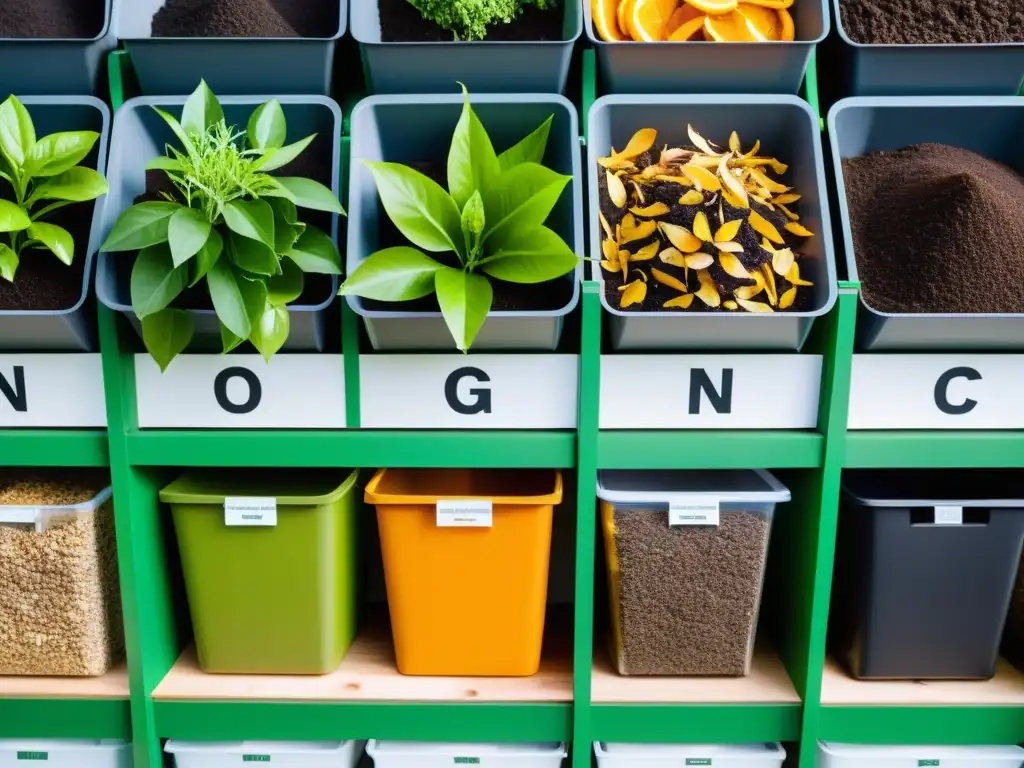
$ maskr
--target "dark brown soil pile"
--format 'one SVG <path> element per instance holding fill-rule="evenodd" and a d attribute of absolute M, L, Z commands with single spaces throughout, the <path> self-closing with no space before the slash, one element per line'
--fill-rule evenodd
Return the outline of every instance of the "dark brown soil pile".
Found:
<path fill-rule="evenodd" d="M 339 27 L 339 3 L 321 0 L 167 0 L 166 5 L 153 17 L 152 34 L 157 37 L 301 37 L 321 38 L 334 36 Z"/>
<path fill-rule="evenodd" d="M 98 36 L 103 29 L 105 16 L 105 0 L 0 0 L 0 37 L 23 38 L 73 38 L 90 39 Z"/>
<path fill-rule="evenodd" d="M 969 151 L 940 144 L 921 144 L 844 161 L 845 185 L 853 233 L 855 256 L 865 301 L 875 309 L 886 312 L 957 313 L 1024 313 L 1024 176 L 1006 166 Z"/>
<path fill-rule="evenodd" d="M 615 542 L 621 577 L 620 585 L 622 652 L 618 662 L 619 673 L 634 675 L 744 675 L 759 605 L 765 552 L 769 533 L 769 520 L 760 514 L 733 511 L 720 513 L 720 525 L 707 527 L 669 526 L 665 511 L 626 508 L 614 510 Z"/>
<path fill-rule="evenodd" d="M 442 28 L 435 23 L 423 18 L 419 11 L 406 0 L 379 0 L 382 41 L 387 42 L 452 42 L 453 33 Z M 558 41 L 564 39 L 563 30 L 564 13 L 561 8 L 543 11 L 532 5 L 526 5 L 519 17 L 509 23 L 497 24 L 488 28 L 486 41 Z M 373 0 L 355 0 L 355 2 L 370 2 Z"/>
<path fill-rule="evenodd" d="M 855 42 L 871 44 L 968 44 L 1024 42 L 1024 4 L 1019 0 L 840 0 L 841 19 L 846 32 Z"/>

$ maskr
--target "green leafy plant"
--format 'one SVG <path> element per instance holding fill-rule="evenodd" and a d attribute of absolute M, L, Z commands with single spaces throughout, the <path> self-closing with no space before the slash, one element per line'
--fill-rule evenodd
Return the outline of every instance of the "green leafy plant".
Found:
<path fill-rule="evenodd" d="M 165 172 L 175 192 L 161 192 L 161 199 L 136 203 L 121 214 L 101 249 L 108 252 L 138 251 L 131 275 L 131 299 L 134 312 L 142 321 L 143 339 L 147 349 L 163 370 L 189 344 L 194 332 L 194 318 L 189 312 L 169 306 L 187 289 L 204 281 L 219 321 L 225 353 L 248 339 L 268 361 L 282 346 L 290 333 L 287 305 L 303 293 L 304 273 L 341 274 L 340 254 L 328 234 L 299 220 L 298 208 L 344 214 L 339 201 L 329 188 L 303 177 L 274 176 L 269 173 L 295 160 L 313 141 L 315 134 L 286 146 L 287 126 L 280 102 L 271 99 L 254 110 L 245 132 L 227 125 L 221 104 L 203 81 L 184 105 L 181 121 L 155 106 L 184 148 L 167 147 L 167 154 L 151 160 L 146 169 Z"/>
<path fill-rule="evenodd" d="M 532 5 L 544 10 L 552 10 L 556 5 L 556 0 L 408 0 L 424 18 L 453 33 L 456 40 L 483 40 L 486 36 L 487 28 L 495 24 L 512 22 L 520 13 L 526 5 Z"/>
<path fill-rule="evenodd" d="M 356 268 L 341 287 L 341 294 L 397 303 L 436 294 L 440 309 L 459 349 L 467 352 L 492 306 L 492 287 L 489 278 L 524 284 L 544 283 L 575 270 L 578 258 L 562 238 L 544 224 L 571 179 L 542 165 L 553 116 L 520 142 L 498 156 L 463 87 L 466 102 L 453 136 L 446 166 L 449 191 L 418 171 L 397 163 L 367 161 L 388 217 L 413 246 L 396 246 L 373 253 Z M 437 261 L 422 251 L 450 255 Z"/>
<path fill-rule="evenodd" d="M 75 257 L 75 244 L 71 233 L 62 227 L 45 221 L 56 211 L 71 204 L 91 201 L 109 192 L 107 182 L 96 170 L 77 166 L 88 156 L 100 135 L 93 131 L 58 132 L 37 139 L 33 121 L 28 111 L 15 96 L 11 95 L 0 106 L 0 178 L 8 183 L 0 200 L 0 233 L 6 233 L 6 242 L 0 242 L 0 277 L 13 282 L 25 249 L 50 250 L 63 264 L 70 265 Z"/>

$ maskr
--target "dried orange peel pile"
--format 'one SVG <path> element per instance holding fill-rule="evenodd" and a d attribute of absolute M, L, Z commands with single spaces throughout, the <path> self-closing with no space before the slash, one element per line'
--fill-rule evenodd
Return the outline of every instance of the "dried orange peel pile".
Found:
<path fill-rule="evenodd" d="M 601 251 L 608 300 L 618 308 L 746 311 L 766 313 L 802 309 L 809 292 L 801 290 L 814 284 L 801 274 L 802 255 L 797 246 L 815 234 L 806 228 L 794 208 L 801 195 L 771 176 L 785 174 L 789 167 L 773 157 L 759 156 L 760 140 L 744 153 L 737 132 L 731 134 L 727 148 L 718 148 L 688 126 L 691 148 L 656 148 L 657 130 L 647 128 L 636 132 L 623 150 L 598 159 Z"/>
<path fill-rule="evenodd" d="M 639 42 L 686 41 L 747 42 L 776 41 L 793 41 L 795 37 L 794 21 L 788 9 L 793 5 L 792 0 L 592 0 L 593 19 L 597 35 L 606 42 L 633 41 Z"/>

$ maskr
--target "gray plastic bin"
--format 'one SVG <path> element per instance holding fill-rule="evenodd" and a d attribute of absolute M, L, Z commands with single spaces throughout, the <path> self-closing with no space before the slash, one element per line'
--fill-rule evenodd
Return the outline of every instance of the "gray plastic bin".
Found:
<path fill-rule="evenodd" d="M 386 161 L 410 164 L 428 161 L 446 162 L 452 134 L 463 108 L 462 94 L 445 95 L 373 96 L 360 101 L 351 115 L 351 152 L 347 260 L 347 274 L 351 274 L 366 257 L 380 248 L 381 224 L 386 218 L 371 172 L 362 161 Z M 574 177 L 546 223 L 580 255 L 583 251 L 582 192 L 578 120 L 574 105 L 562 96 L 542 94 L 473 94 L 470 101 L 499 153 L 520 140 L 554 114 L 545 161 L 554 171 Z M 558 345 L 565 316 L 579 303 L 582 260 L 574 273 L 564 278 L 573 282 L 572 299 L 561 309 L 549 311 L 496 311 L 489 314 L 473 343 L 473 349 L 554 350 Z M 372 346 L 379 350 L 450 350 L 456 347 L 440 311 L 386 311 L 368 308 L 361 297 L 345 296 L 351 308 L 363 317 Z"/>
<path fill-rule="evenodd" d="M 456 81 L 465 83 L 471 93 L 562 93 L 565 88 L 575 42 L 583 32 L 583 5 L 588 5 L 591 0 L 564 0 L 563 38 L 559 41 L 477 41 L 417 43 L 413 42 L 383 42 L 381 38 L 380 12 L 377 0 L 356 0 L 351 7 L 351 26 L 353 37 L 360 43 L 369 91 L 376 94 L 399 93 L 445 93 L 459 89 Z"/>
<path fill-rule="evenodd" d="M 833 649 L 855 677 L 867 679 L 988 679 L 995 673 L 998 651 L 1024 540 L 1024 474 L 1017 470 L 978 470 L 951 472 L 945 470 L 855 471 L 844 476 L 844 505 L 841 512 L 830 631 Z"/>
<path fill-rule="evenodd" d="M 340 7 L 338 28 L 325 30 L 323 38 L 279 38 L 151 37 L 152 16 L 164 5 L 164 0 L 116 0 L 119 5 L 116 9 L 115 31 L 129 53 L 142 91 L 147 95 L 191 93 L 202 78 L 218 94 L 260 94 L 269 93 L 330 95 L 333 75 L 334 54 L 337 41 L 345 35 L 349 0 L 319 0 L 323 2 L 338 2 Z"/>
<path fill-rule="evenodd" d="M 839 8 L 839 0 L 834 0 L 837 31 L 844 44 L 844 51 L 850 60 L 849 93 L 858 96 L 936 95 L 1016 95 L 1024 81 L 1024 43 L 992 44 L 866 44 L 854 42 L 846 33 Z"/>
<path fill-rule="evenodd" d="M 81 294 L 74 306 L 61 310 L 0 310 L 0 351 L 91 351 L 95 343 L 95 315 L 89 294 L 95 254 L 101 241 L 99 235 L 106 198 L 102 197 L 93 202 L 92 224 L 87 242 L 76 242 L 76 260 L 84 260 Z M 91 96 L 28 96 L 19 98 L 31 114 L 38 137 L 59 131 L 90 130 L 100 133 L 100 138 L 83 165 L 95 169 L 101 174 L 105 173 L 110 125 L 110 111 L 106 104 Z M 33 251 L 25 258 L 57 258 L 44 251 Z"/>
<path fill-rule="evenodd" d="M 837 282 L 818 118 L 805 101 L 793 96 L 738 95 L 650 96 L 606 96 L 596 100 L 589 113 L 588 166 L 589 203 L 591 234 L 589 242 L 593 278 L 602 284 L 601 302 L 610 316 L 611 344 L 615 350 L 658 349 L 717 349 L 800 350 L 816 317 L 826 314 L 837 300 Z M 623 147 L 639 128 L 656 128 L 659 145 L 688 145 L 687 123 L 710 140 L 724 141 L 735 129 L 747 143 L 759 138 L 765 153 L 791 166 L 785 181 L 803 195 L 800 202 L 801 222 L 817 235 L 807 240 L 803 251 L 809 257 L 801 261 L 802 274 L 814 284 L 813 311 L 764 314 L 713 312 L 623 311 L 609 306 L 604 295 L 604 275 L 598 263 L 602 256 L 597 213 L 599 209 L 597 158 L 610 154 L 611 146 Z"/>
<path fill-rule="evenodd" d="M 89 39 L 61 38 L 0 38 L 0 93 L 4 99 L 9 93 L 43 95 L 97 95 L 101 87 L 100 76 L 106 54 L 117 45 L 111 21 L 111 0 L 107 0 L 105 18 L 102 29 L 96 37 Z"/>
<path fill-rule="evenodd" d="M 594 28 L 590 3 L 585 3 L 585 23 L 587 36 L 596 49 L 604 93 L 798 93 L 811 56 L 816 45 L 824 40 L 829 30 L 828 0 L 797 0 L 789 10 L 793 15 L 797 40 L 792 42 L 728 43 L 699 41 L 646 43 L 629 41 L 609 43 L 598 37 Z"/>
<path fill-rule="evenodd" d="M 180 146 L 169 127 L 151 107 L 158 106 L 179 118 L 187 96 L 174 97 L 141 97 L 129 100 L 117 112 L 113 125 L 108 176 L 110 191 L 100 230 L 105 240 L 117 219 L 146 189 L 146 164 L 156 156 L 163 155 L 165 145 Z M 229 96 L 220 98 L 228 125 L 246 126 L 253 109 L 271 98 L 279 99 L 286 117 L 288 132 L 287 143 L 295 142 L 312 133 L 319 136 L 307 151 L 315 153 L 321 142 L 331 141 L 330 186 L 336 195 L 339 191 L 340 137 L 342 118 L 340 108 L 332 99 L 316 96 Z M 135 329 L 141 333 L 141 324 L 131 310 L 130 283 L 133 253 L 100 253 L 97 275 L 97 296 L 103 304 L 126 315 Z M 290 335 L 283 348 L 287 351 L 310 351 L 323 349 L 325 315 L 337 291 L 338 278 L 332 276 L 329 293 L 316 305 L 289 305 Z M 213 352 L 222 350 L 219 322 L 213 310 L 192 310 L 196 320 L 195 334 L 188 352 Z M 338 217 L 333 214 L 329 234 L 337 242 Z M 300 213 L 308 216 L 312 213 L 300 208 Z M 287 176 L 289 165 L 282 171 Z"/>
<path fill-rule="evenodd" d="M 1024 133 L 1024 100 L 1011 97 L 860 97 L 841 100 L 829 111 L 828 122 L 848 275 L 851 280 L 859 280 L 841 161 L 881 150 L 893 150 L 917 143 L 940 142 L 978 152 L 1024 172 L 1024 158 L 1019 151 L 1020 138 Z M 876 310 L 865 303 L 862 295 L 857 327 L 858 348 L 867 351 L 936 350 L 1024 350 L 1024 314 L 969 314 L 887 313 Z"/>

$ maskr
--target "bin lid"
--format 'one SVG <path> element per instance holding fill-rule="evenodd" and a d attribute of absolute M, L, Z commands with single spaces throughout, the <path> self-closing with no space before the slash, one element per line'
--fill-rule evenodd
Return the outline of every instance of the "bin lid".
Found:
<path fill-rule="evenodd" d="M 695 495 L 710 496 L 721 502 L 783 502 L 791 500 L 790 490 L 766 470 L 603 470 L 598 473 L 597 496 L 603 500 L 616 503 L 660 502 L 664 503 Z"/>
<path fill-rule="evenodd" d="M 687 743 L 675 743 L 655 744 L 595 742 L 595 751 L 599 756 L 603 754 L 613 754 L 619 757 L 651 758 L 680 760 L 687 759 L 740 757 L 745 758 L 759 757 L 783 759 L 787 753 L 780 743 L 695 744 Z"/>
<path fill-rule="evenodd" d="M 352 470 L 346 475 L 343 470 L 277 469 L 261 468 L 257 469 L 205 469 L 188 471 L 160 491 L 160 502 L 175 504 L 223 504 L 226 496 L 275 497 L 280 505 L 320 505 L 334 502 L 344 496 L 356 482 L 359 470 Z"/>
<path fill-rule="evenodd" d="M 977 507 L 1024 507 L 1024 473 L 1019 470 L 986 470 L 883 470 L 853 471 L 844 473 L 842 486 L 845 493 L 858 504 L 870 507 L 923 507 L 946 506 Z"/>
<path fill-rule="evenodd" d="M 853 757 L 858 759 L 869 758 L 898 758 L 947 759 L 957 758 L 964 759 L 1008 759 L 1020 763 L 1024 756 L 1024 748 L 1015 745 L 967 746 L 937 746 L 867 745 L 819 741 L 819 747 L 824 752 L 832 755 Z"/>
<path fill-rule="evenodd" d="M 465 756 L 479 756 L 548 755 L 560 755 L 564 757 L 567 753 L 565 744 L 557 742 L 482 743 L 450 742 L 412 742 L 371 740 L 367 746 L 367 753 L 372 757 L 377 754 L 427 755 L 456 757 Z"/>
<path fill-rule="evenodd" d="M 338 752 L 344 749 L 349 743 L 348 741 L 334 742 L 252 741 L 220 742 L 187 741 L 170 739 L 166 743 L 164 751 L 171 754 L 188 753 L 248 754 L 281 755 Z"/>

